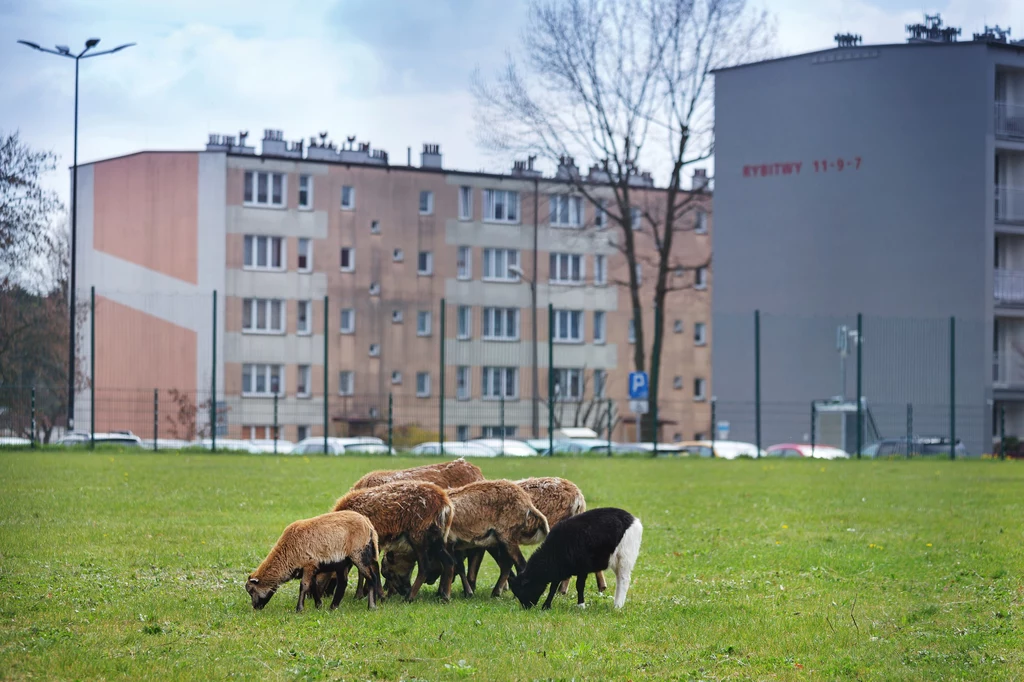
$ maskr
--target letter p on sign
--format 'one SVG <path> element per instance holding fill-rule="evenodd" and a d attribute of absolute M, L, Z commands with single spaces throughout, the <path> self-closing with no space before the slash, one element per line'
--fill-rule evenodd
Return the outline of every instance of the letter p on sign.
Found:
<path fill-rule="evenodd" d="M 648 397 L 648 374 L 645 372 L 631 372 L 629 375 L 629 396 L 630 400 L 646 400 Z"/>

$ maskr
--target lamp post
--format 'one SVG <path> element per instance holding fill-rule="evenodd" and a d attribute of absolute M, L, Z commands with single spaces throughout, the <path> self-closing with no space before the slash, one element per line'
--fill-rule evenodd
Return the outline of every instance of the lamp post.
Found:
<path fill-rule="evenodd" d="M 35 43 L 23 40 L 16 41 L 38 51 L 72 59 L 75 61 L 74 133 L 71 242 L 70 255 L 70 280 L 69 325 L 68 396 L 67 430 L 71 432 L 74 428 L 74 405 L 76 332 L 75 325 L 76 301 L 77 212 L 77 185 L 78 117 L 79 63 L 81 59 L 95 57 L 120 51 L 136 43 L 128 43 L 109 50 L 94 52 L 90 52 L 101 40 L 97 38 L 91 38 L 86 41 L 84 50 L 74 55 L 67 46 L 59 45 L 52 49 L 45 48 Z"/>
<path fill-rule="evenodd" d="M 539 421 L 538 398 L 539 381 L 538 352 L 537 308 L 536 277 L 536 267 L 531 277 L 527 281 L 530 287 L 531 297 L 532 357 L 532 390 L 533 394 L 531 406 L 531 423 L 532 437 L 536 439 L 539 435 Z M 526 279 L 525 274 L 521 267 L 514 265 L 508 267 L 510 273 L 522 279 Z"/>

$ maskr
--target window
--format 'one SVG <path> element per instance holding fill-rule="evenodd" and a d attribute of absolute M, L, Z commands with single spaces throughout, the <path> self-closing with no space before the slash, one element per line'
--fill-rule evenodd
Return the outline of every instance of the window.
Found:
<path fill-rule="evenodd" d="M 428 251 L 420 251 L 418 255 L 417 268 L 417 275 L 431 275 L 433 272 L 433 265 L 432 252 Z"/>
<path fill-rule="evenodd" d="M 397 309 L 392 311 L 392 322 L 397 324 L 403 322 L 404 317 L 403 310 Z"/>
<path fill-rule="evenodd" d="M 549 199 L 550 211 L 550 225 L 560 227 L 580 227 L 582 224 L 582 198 L 575 196 L 552 194 Z"/>
<path fill-rule="evenodd" d="M 469 306 L 459 305 L 457 311 L 457 339 L 464 340 L 471 338 L 471 309 Z"/>
<path fill-rule="evenodd" d="M 459 220 L 472 220 L 472 188 L 468 186 L 461 186 L 459 189 Z"/>
<path fill-rule="evenodd" d="M 243 299 L 243 332 L 252 333 L 262 333 L 281 334 L 285 333 L 283 314 L 283 301 L 276 299 Z"/>
<path fill-rule="evenodd" d="M 483 269 L 482 278 L 486 281 L 501 281 L 512 282 L 519 281 L 519 275 L 511 270 L 514 267 L 518 268 L 519 258 L 519 250 L 507 249 L 483 249 Z"/>
<path fill-rule="evenodd" d="M 469 439 L 469 425 L 456 425 L 456 440 L 461 442 Z"/>
<path fill-rule="evenodd" d="M 568 284 L 582 284 L 584 279 L 583 266 L 583 256 L 578 254 L 558 253 L 550 253 L 550 272 L 549 274 L 551 283 Z"/>
<path fill-rule="evenodd" d="M 250 425 L 242 427 L 242 433 L 243 437 L 247 437 L 251 440 L 272 440 L 274 437 L 274 427 L 271 425 L 262 425 L 260 426 Z"/>
<path fill-rule="evenodd" d="M 416 379 L 416 397 L 429 397 L 430 393 L 430 376 L 429 372 L 417 372 Z"/>
<path fill-rule="evenodd" d="M 284 207 L 285 185 L 285 176 L 281 173 L 275 173 L 255 171 L 246 171 L 244 178 L 244 204 L 253 206 L 274 207 L 279 208 Z"/>
<path fill-rule="evenodd" d="M 349 396 L 354 394 L 354 373 L 350 370 L 344 370 L 339 372 L 339 387 L 338 391 L 339 395 Z"/>
<path fill-rule="evenodd" d="M 297 334 L 302 335 L 308 335 L 312 333 L 312 302 L 308 300 L 297 301 Z"/>
<path fill-rule="evenodd" d="M 697 289 L 706 289 L 707 285 L 707 273 L 705 267 L 700 267 L 695 269 L 695 282 L 694 287 Z"/>
<path fill-rule="evenodd" d="M 297 372 L 296 396 L 300 398 L 307 398 L 311 396 L 311 365 L 298 365 Z"/>
<path fill-rule="evenodd" d="M 702 378 L 694 378 L 694 401 L 701 401 L 705 400 L 705 387 L 706 381 Z"/>
<path fill-rule="evenodd" d="M 345 210 L 353 210 L 355 207 L 355 188 L 351 186 L 343 186 L 341 193 L 341 208 Z"/>
<path fill-rule="evenodd" d="M 419 197 L 419 213 L 422 215 L 428 215 L 433 213 L 434 196 L 432 191 L 421 191 Z"/>
<path fill-rule="evenodd" d="M 242 371 L 242 391 L 244 396 L 272 396 L 276 394 L 280 396 L 284 394 L 282 365 L 273 364 L 243 364 Z"/>
<path fill-rule="evenodd" d="M 517 223 L 519 219 L 519 192 L 500 190 L 484 190 L 484 221 L 491 222 Z"/>
<path fill-rule="evenodd" d="M 397 370 L 393 370 L 391 374 L 391 383 L 395 385 L 402 385 L 402 372 Z"/>
<path fill-rule="evenodd" d="M 459 246 L 457 253 L 457 279 L 464 280 L 471 279 L 472 275 L 471 268 L 471 249 L 467 246 Z"/>
<path fill-rule="evenodd" d="M 683 376 L 675 376 L 673 380 L 673 388 L 680 391 L 683 387 Z"/>
<path fill-rule="evenodd" d="M 343 334 L 352 334 L 355 330 L 355 311 L 351 308 L 346 308 L 341 310 L 340 315 L 340 332 Z"/>
<path fill-rule="evenodd" d="M 566 369 L 555 369 L 554 375 L 555 391 L 556 400 L 564 401 L 577 400 L 581 399 L 582 395 L 581 388 L 581 380 L 582 370 L 578 369 Z"/>
<path fill-rule="evenodd" d="M 606 370 L 600 369 L 595 369 L 593 373 L 594 393 L 594 398 L 599 399 L 606 398 L 607 376 Z"/>
<path fill-rule="evenodd" d="M 683 332 L 683 320 L 675 320 L 673 326 L 673 331 L 678 334 Z"/>
<path fill-rule="evenodd" d="M 706 325 L 702 322 L 698 322 L 694 324 L 694 345 L 702 346 L 706 344 Z"/>
<path fill-rule="evenodd" d="M 311 175 L 299 175 L 298 182 L 298 205 L 299 209 L 308 210 L 312 208 L 313 202 L 313 185 Z"/>
<path fill-rule="evenodd" d="M 516 437 L 517 431 L 517 426 L 482 426 L 482 437 L 490 439 L 501 438 L 511 439 Z"/>
<path fill-rule="evenodd" d="M 431 311 L 419 311 L 417 317 L 417 336 L 429 336 L 431 333 Z"/>
<path fill-rule="evenodd" d="M 393 262 L 404 262 L 404 253 L 403 249 L 399 248 L 395 248 L 393 252 Z"/>
<path fill-rule="evenodd" d="M 707 213 L 703 210 L 697 210 L 695 218 L 695 234 L 707 234 Z"/>
<path fill-rule="evenodd" d="M 597 254 L 594 258 L 594 285 L 607 285 L 607 258 L 605 255 Z"/>
<path fill-rule="evenodd" d="M 503 396 L 507 399 L 514 399 L 518 397 L 518 367 L 488 367 L 484 366 L 482 370 L 482 398 L 487 399 L 499 399 Z"/>
<path fill-rule="evenodd" d="M 458 366 L 456 372 L 456 396 L 458 400 L 469 400 L 471 388 L 470 383 L 471 379 L 470 368 L 467 366 Z"/>
<path fill-rule="evenodd" d="M 506 308 L 484 307 L 483 312 L 483 330 L 482 335 L 485 340 L 519 340 L 519 310 L 515 308 Z"/>
<path fill-rule="evenodd" d="M 639 230 L 643 228 L 642 218 L 643 218 L 641 210 L 639 207 L 631 207 L 630 212 L 631 229 L 635 230 Z"/>
<path fill-rule="evenodd" d="M 369 289 L 369 294 L 372 296 L 376 296 L 380 294 L 380 282 L 371 282 Z"/>
<path fill-rule="evenodd" d="M 340 267 L 341 271 L 350 272 L 354 271 L 355 267 L 354 256 L 355 249 L 352 247 L 342 247 L 340 251 Z"/>
<path fill-rule="evenodd" d="M 628 343 L 632 344 L 636 343 L 635 322 L 634 319 L 630 319 L 628 323 Z"/>
<path fill-rule="evenodd" d="M 698 441 L 707 440 L 703 432 L 696 432 L 694 436 L 694 440 Z M 682 434 L 675 434 L 678 435 L 677 441 L 682 441 Z"/>
<path fill-rule="evenodd" d="M 369 357 L 380 357 L 380 346 L 376 343 L 372 343 L 369 347 Z"/>
<path fill-rule="evenodd" d="M 312 271 L 312 261 L 311 240 L 307 238 L 298 238 L 298 266 L 297 268 L 299 272 L 308 273 Z"/>
<path fill-rule="evenodd" d="M 309 438 L 310 430 L 309 426 L 304 425 L 296 426 L 296 434 L 297 442 L 300 442 L 305 439 Z"/>
<path fill-rule="evenodd" d="M 271 270 L 280 271 L 285 269 L 284 250 L 284 240 L 280 237 L 253 236 L 247 235 L 244 239 L 244 269 L 255 270 Z"/>
<path fill-rule="evenodd" d="M 593 331 L 595 344 L 602 344 L 606 342 L 606 331 L 605 327 L 606 315 L 605 311 L 594 311 Z"/>
<path fill-rule="evenodd" d="M 372 220 L 370 227 L 371 234 L 377 235 L 381 234 L 380 220 Z"/>
<path fill-rule="evenodd" d="M 606 208 L 607 204 L 607 200 L 603 199 L 598 200 L 598 205 L 595 210 L 594 224 L 596 228 L 601 229 L 607 227 L 607 213 Z"/>
<path fill-rule="evenodd" d="M 554 341 L 559 342 L 573 342 L 578 343 L 583 341 L 583 311 L 569 310 L 554 310 Z"/>

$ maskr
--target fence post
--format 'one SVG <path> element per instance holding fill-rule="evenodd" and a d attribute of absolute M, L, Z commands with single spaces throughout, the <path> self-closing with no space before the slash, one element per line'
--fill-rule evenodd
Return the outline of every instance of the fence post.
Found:
<path fill-rule="evenodd" d="M 211 376 L 210 420 L 211 436 L 211 451 L 216 453 L 217 422 L 216 419 L 216 410 L 217 406 L 216 393 L 217 337 L 217 291 L 214 289 L 212 300 L 212 353 Z"/>
<path fill-rule="evenodd" d="M 856 384 L 857 397 L 856 398 L 856 425 L 857 431 L 855 440 L 857 451 L 856 455 L 857 459 L 861 459 L 861 452 L 863 448 L 863 411 L 862 388 L 862 370 L 863 324 L 862 313 L 857 313 L 857 361 Z"/>
<path fill-rule="evenodd" d="M 1000 460 L 1005 460 L 1006 453 L 1005 450 L 1005 405 L 1000 405 Z"/>
<path fill-rule="evenodd" d="M 279 427 L 278 420 L 278 413 L 279 397 L 276 392 L 273 397 L 273 436 L 274 440 L 273 447 L 273 453 L 276 455 L 278 451 Z"/>
<path fill-rule="evenodd" d="M 153 398 L 154 396 L 153 411 L 153 450 L 157 452 L 158 448 L 158 389 L 154 387 Z"/>
<path fill-rule="evenodd" d="M 717 419 L 716 415 L 717 411 L 717 398 L 712 395 L 711 402 L 711 429 L 710 433 L 711 449 L 711 457 L 714 458 L 715 454 L 715 447 L 717 424 Z"/>
<path fill-rule="evenodd" d="M 613 401 L 609 397 L 608 401 L 607 412 L 607 456 L 612 457 L 612 449 L 611 444 L 612 438 L 612 434 L 613 416 L 612 418 Z"/>
<path fill-rule="evenodd" d="M 95 286 L 91 286 L 90 289 L 90 449 L 94 449 L 95 445 L 95 355 Z"/>
<path fill-rule="evenodd" d="M 35 388 L 34 384 L 31 388 L 31 446 L 34 450 L 37 445 L 36 434 L 37 430 L 36 426 L 35 407 L 36 400 L 35 397 Z"/>
<path fill-rule="evenodd" d="M 553 451 L 554 411 L 555 384 L 554 375 L 553 359 L 554 319 L 554 311 L 553 304 L 549 302 L 548 307 L 548 418 L 549 440 L 549 456 L 553 456 Z"/>
<path fill-rule="evenodd" d="M 907 429 L 906 433 L 907 443 L 907 457 L 910 458 L 912 454 L 913 438 L 913 408 L 912 403 L 907 403 Z"/>
<path fill-rule="evenodd" d="M 760 311 L 756 309 L 754 315 L 755 331 L 755 421 L 756 439 L 757 457 L 760 457 L 762 444 L 761 437 L 761 382 L 760 359 Z"/>
<path fill-rule="evenodd" d="M 393 442 L 393 393 L 389 392 L 388 401 L 387 432 L 387 439 L 388 455 L 392 454 Z"/>
<path fill-rule="evenodd" d="M 329 343 L 329 296 L 325 294 L 324 298 L 323 307 L 324 321 L 323 325 L 324 337 L 323 360 L 323 450 L 325 455 L 329 454 L 328 446 L 329 416 Z"/>
<path fill-rule="evenodd" d="M 956 443 L 956 408 L 955 404 L 956 398 L 955 381 L 956 359 L 955 341 L 956 331 L 956 321 L 955 316 L 951 316 L 950 319 L 950 413 L 950 459 L 955 461 Z"/>
<path fill-rule="evenodd" d="M 810 441 L 812 457 L 813 457 L 816 444 L 816 418 L 817 414 L 816 405 L 816 400 L 811 400 L 811 413 L 810 436 Z"/>
<path fill-rule="evenodd" d="M 439 450 L 442 456 L 444 455 L 445 429 L 445 338 L 446 334 L 445 327 L 446 299 L 442 298 L 440 302 L 440 341 L 439 364 L 439 440 L 440 447 Z"/>

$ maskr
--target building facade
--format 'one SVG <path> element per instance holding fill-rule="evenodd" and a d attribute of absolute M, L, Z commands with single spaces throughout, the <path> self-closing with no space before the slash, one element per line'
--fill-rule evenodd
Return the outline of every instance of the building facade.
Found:
<path fill-rule="evenodd" d="M 629 438 L 626 376 L 632 367 L 631 322 L 625 260 L 616 244 L 622 229 L 556 177 L 548 178 L 519 162 L 508 176 L 443 169 L 440 148 L 426 144 L 417 165 L 392 165 L 385 153 L 351 141 L 339 148 L 325 141 L 286 142 L 279 131 L 267 130 L 259 153 L 241 137 L 212 136 L 204 152 L 143 152 L 79 167 L 79 279 L 82 292 L 95 285 L 95 370 L 97 429 L 129 428 L 145 435 L 155 428 L 147 407 L 126 409 L 127 396 L 155 395 L 177 428 L 192 413 L 197 431 L 207 422 L 213 381 L 222 436 L 268 438 L 274 422 L 287 440 L 323 434 L 325 418 L 331 435 L 381 433 L 390 407 L 396 426 L 417 426 L 437 436 L 443 408 L 446 440 L 505 434 L 517 437 L 547 434 L 548 340 L 552 334 L 558 423 L 606 429 L 610 402 L 616 437 Z M 662 441 L 706 434 L 710 426 L 710 275 L 704 268 L 675 271 L 675 282 L 696 285 L 669 295 L 661 395 Z M 710 195 L 701 194 L 683 219 L 692 227 L 677 236 L 680 263 L 702 263 L 710 252 Z M 664 193 L 640 175 L 633 193 L 638 209 L 658 212 Z M 645 300 L 653 295 L 653 262 L 645 249 L 640 271 Z M 89 419 L 85 391 L 78 396 L 78 419 Z M 649 310 L 644 321 L 648 344 L 654 321 Z M 82 351 L 89 357 L 93 343 L 86 337 Z M 548 304 L 554 308 L 554 329 L 548 323 Z"/>
<path fill-rule="evenodd" d="M 945 29 L 930 39 L 917 36 L 906 44 L 843 47 L 721 70 L 716 74 L 716 264 L 714 373 L 719 401 L 753 400 L 752 312 L 762 315 L 762 401 L 795 407 L 778 419 L 763 418 L 764 441 L 779 442 L 807 437 L 809 401 L 838 396 L 836 334 L 840 325 L 855 330 L 857 313 L 863 314 L 863 394 L 867 402 L 891 413 L 883 435 L 900 436 L 907 432 L 949 434 L 952 422 L 970 453 L 990 452 L 998 415 L 1006 408 L 1007 432 L 1020 434 L 1024 427 L 1024 46 L 987 31 L 972 41 L 951 42 Z M 912 428 L 903 417 L 907 403 L 919 406 Z M 745 420 L 737 437 L 753 438 L 753 420 Z M 848 399 L 852 399 L 854 350 L 851 344 Z"/>

